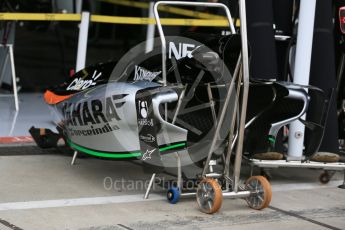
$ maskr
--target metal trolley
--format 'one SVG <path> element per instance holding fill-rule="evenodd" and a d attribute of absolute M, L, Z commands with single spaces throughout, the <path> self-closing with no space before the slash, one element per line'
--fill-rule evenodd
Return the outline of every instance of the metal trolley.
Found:
<path fill-rule="evenodd" d="M 304 162 L 300 160 L 299 161 L 295 160 L 265 160 L 251 159 L 247 159 L 251 167 L 251 172 L 253 172 L 253 167 L 257 167 L 264 170 L 260 173 L 266 177 L 270 177 L 268 172 L 266 171 L 267 169 L 282 168 L 298 168 L 319 169 L 324 171 L 319 175 L 319 180 L 323 185 L 329 182 L 336 171 L 342 171 L 344 175 L 343 183 L 337 187 L 340 188 L 345 189 L 345 163 L 337 162 L 331 163 L 327 163 L 311 161 L 306 161 Z"/>
<path fill-rule="evenodd" d="M 245 198 L 249 206 L 254 209 L 262 209 L 268 207 L 272 196 L 271 188 L 270 184 L 266 178 L 262 176 L 253 176 L 248 179 L 245 184 L 240 184 L 240 176 L 242 157 L 246 113 L 249 87 L 249 65 L 246 21 L 246 9 L 244 0 L 240 0 L 241 36 L 241 53 L 231 81 L 226 85 L 227 89 L 224 105 L 220 113 L 215 132 L 202 173 L 198 179 L 198 184 L 196 192 L 188 192 L 184 193 L 182 190 L 182 181 L 181 162 L 178 154 L 176 154 L 177 164 L 177 186 L 169 189 L 167 195 L 168 200 L 172 203 L 176 203 L 180 197 L 195 196 L 202 212 L 211 214 L 217 212 L 221 206 L 223 198 Z M 159 1 L 154 6 L 154 13 L 162 45 L 162 74 L 165 87 L 167 83 L 166 78 L 167 74 L 166 65 L 166 41 L 158 11 L 158 7 L 161 5 L 196 6 L 216 8 L 221 8 L 225 10 L 231 34 L 236 33 L 229 9 L 224 4 L 218 3 L 206 3 L 175 1 Z M 211 159 L 215 149 L 219 133 L 224 120 L 231 96 L 235 91 L 238 99 L 231 111 L 234 113 L 232 117 L 233 121 L 230 130 L 228 146 L 224 159 L 223 169 L 219 173 L 213 172 L 215 161 Z M 232 152 L 236 146 L 236 154 L 232 177 L 230 174 L 230 160 Z M 155 179 L 155 174 L 153 174 L 144 198 L 148 198 L 150 190 Z M 235 130 L 234 119 L 240 120 L 236 133 Z M 219 182 L 223 182 L 222 186 Z"/>

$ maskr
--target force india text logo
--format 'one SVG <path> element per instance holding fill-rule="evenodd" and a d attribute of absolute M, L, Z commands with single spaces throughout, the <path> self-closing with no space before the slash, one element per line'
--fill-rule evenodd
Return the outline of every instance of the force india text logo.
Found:
<path fill-rule="evenodd" d="M 83 90 L 88 88 L 91 86 L 97 85 L 95 81 L 103 74 L 101 72 L 97 74 L 97 70 L 96 72 L 95 70 L 91 78 L 92 79 L 87 80 L 83 80 L 87 75 L 88 77 L 88 73 L 86 72 L 84 77 L 76 78 L 73 80 L 67 88 L 67 90 Z"/>
<path fill-rule="evenodd" d="M 156 72 L 152 72 L 142 67 L 135 65 L 135 73 L 134 80 L 137 81 L 145 80 L 146 81 L 151 81 L 157 77 L 161 72 L 162 71 Z"/>
<path fill-rule="evenodd" d="M 65 124 L 68 128 L 70 134 L 80 136 L 88 136 L 101 134 L 117 130 L 120 128 L 116 125 L 110 125 L 109 122 L 121 120 L 118 114 L 116 109 L 119 108 L 125 104 L 125 101 L 118 101 L 122 99 L 128 95 L 126 94 L 122 94 L 120 95 L 112 95 L 111 97 L 107 97 L 102 101 L 97 99 L 89 101 L 86 101 L 74 104 L 75 103 L 65 103 L 63 106 L 62 111 L 65 120 Z M 76 126 L 81 128 L 85 125 L 87 129 L 75 129 Z M 100 127 L 94 127 L 93 125 L 96 125 Z"/>

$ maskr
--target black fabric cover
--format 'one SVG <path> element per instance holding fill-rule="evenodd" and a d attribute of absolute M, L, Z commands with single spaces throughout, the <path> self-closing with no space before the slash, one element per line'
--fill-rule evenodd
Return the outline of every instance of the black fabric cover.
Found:
<path fill-rule="evenodd" d="M 310 80 L 309 84 L 318 87 L 326 92 L 327 92 L 331 89 L 336 87 L 336 81 L 335 58 L 333 26 L 332 19 L 332 1 L 317 0 L 316 7 L 314 33 L 312 55 L 310 75 Z M 323 140 L 319 151 L 324 151 L 338 153 L 339 149 L 338 144 L 338 127 L 336 105 L 336 96 L 334 96 L 331 102 Z M 312 113 L 316 108 L 311 107 L 309 113 Z"/>
<path fill-rule="evenodd" d="M 274 38 L 273 21 L 273 7 L 272 0 L 246 0 L 247 16 L 248 32 L 248 36 L 249 44 L 251 52 L 250 67 L 250 74 L 251 78 L 262 79 L 277 79 L 277 63 L 275 42 Z"/>

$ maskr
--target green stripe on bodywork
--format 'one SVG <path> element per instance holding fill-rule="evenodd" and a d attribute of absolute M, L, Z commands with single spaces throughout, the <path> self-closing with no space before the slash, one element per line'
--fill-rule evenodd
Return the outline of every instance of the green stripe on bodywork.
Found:
<path fill-rule="evenodd" d="M 270 137 L 268 139 L 271 143 L 275 143 L 276 140 L 274 139 L 276 138 Z"/>
<path fill-rule="evenodd" d="M 186 143 L 180 143 L 176 144 L 160 148 L 161 153 L 162 152 L 167 150 L 176 148 L 184 146 L 186 146 Z"/>
<path fill-rule="evenodd" d="M 67 140 L 68 145 L 72 148 L 78 151 L 95 156 L 99 157 L 110 158 L 129 158 L 138 157 L 142 155 L 140 151 L 124 153 L 106 153 L 89 149 L 78 145 L 73 143 L 69 140 Z M 176 144 L 160 148 L 159 150 L 162 152 L 168 150 L 177 148 L 181 147 L 186 146 L 186 143 L 178 143 Z"/>
<path fill-rule="evenodd" d="M 72 148 L 81 152 L 89 154 L 95 156 L 109 158 L 131 158 L 141 156 L 141 153 L 139 152 L 118 153 L 106 153 L 98 151 L 92 150 L 86 148 L 73 143 L 70 141 L 68 141 L 68 143 Z"/>

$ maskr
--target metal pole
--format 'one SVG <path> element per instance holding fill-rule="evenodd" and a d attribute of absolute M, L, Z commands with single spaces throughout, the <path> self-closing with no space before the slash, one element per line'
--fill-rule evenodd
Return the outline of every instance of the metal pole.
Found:
<path fill-rule="evenodd" d="M 153 50 L 154 43 L 155 29 L 155 25 L 153 24 L 148 24 L 147 27 L 146 41 L 146 45 L 145 52 L 147 53 Z M 151 1 L 149 5 L 149 18 L 154 18 L 154 9 L 153 11 L 154 6 L 154 2 Z"/>
<path fill-rule="evenodd" d="M 13 45 L 7 45 L 9 48 L 10 57 L 10 61 L 12 77 L 13 90 L 15 103 L 15 108 L 17 112 L 19 109 L 19 103 L 17 90 L 16 77 L 14 61 L 13 49 Z"/>
<path fill-rule="evenodd" d="M 178 151 L 176 154 L 175 152 L 177 163 L 177 185 L 181 193 L 183 185 L 182 176 L 181 160 Z"/>
<path fill-rule="evenodd" d="M 156 173 L 153 173 L 150 180 L 148 187 L 144 196 L 144 199 L 148 199 L 151 189 L 155 179 Z"/>
<path fill-rule="evenodd" d="M 240 123 L 237 146 L 236 151 L 236 155 L 234 167 L 234 192 L 238 192 L 240 172 L 241 168 L 242 156 L 243 145 L 244 135 L 245 123 L 247 107 L 248 96 L 249 88 L 249 64 L 248 47 L 247 30 L 246 13 L 246 9 L 245 0 L 239 0 L 240 8 L 240 16 L 241 26 L 240 28 L 241 32 L 242 54 L 242 58 L 243 66 L 242 64 L 243 74 L 243 89 L 241 113 Z"/>
<path fill-rule="evenodd" d="M 87 49 L 88 33 L 89 25 L 90 13 L 88 12 L 82 12 L 81 18 L 81 22 L 79 26 L 80 26 L 79 30 L 78 47 L 77 55 L 76 72 L 83 69 L 85 67 L 86 55 Z"/>
<path fill-rule="evenodd" d="M 154 14 L 160 38 L 162 45 L 162 70 L 163 86 L 167 86 L 166 77 L 166 72 L 167 74 L 166 65 L 166 41 L 159 15 L 158 10 L 159 5 L 172 5 L 193 6 L 211 7 L 216 8 L 223 8 L 226 13 L 229 26 L 231 33 L 234 34 L 236 33 L 231 15 L 231 14 L 227 6 L 221 3 L 210 3 L 198 2 L 176 1 L 159 1 L 161 2 L 157 2 L 154 6 Z M 167 121 L 167 107 L 165 104 L 165 118 Z M 203 175 L 207 174 L 206 173 L 206 164 L 205 167 L 203 171 Z M 212 151 L 214 144 L 212 144 L 210 151 Z M 209 155 L 207 162 L 209 162 L 210 158 L 210 156 Z"/>
<path fill-rule="evenodd" d="M 180 107 L 181 109 L 182 102 L 184 98 L 186 90 L 186 88 L 184 88 L 180 95 L 180 97 L 178 101 L 178 103 L 175 114 L 174 115 L 172 122 L 172 124 L 175 124 L 177 117 L 177 116 L 180 111 Z"/>
<path fill-rule="evenodd" d="M 78 154 L 78 151 L 74 151 L 74 153 L 71 163 L 71 165 L 74 165 Z"/>
<path fill-rule="evenodd" d="M 215 110 L 215 105 L 212 93 L 212 91 L 210 83 L 207 84 L 207 89 L 208 97 L 210 102 L 210 106 L 212 114 L 213 122 L 214 120 L 214 125 L 217 126 L 217 118 Z"/>
<path fill-rule="evenodd" d="M 15 127 L 18 115 L 18 113 L 20 112 L 16 111 L 14 113 L 12 122 L 10 131 L 8 135 L 9 136 L 13 136 L 13 132 Z"/>
<path fill-rule="evenodd" d="M 249 191 L 241 191 L 237 192 L 223 192 L 223 198 L 231 198 L 235 199 L 236 198 L 245 198 L 250 196 L 251 192 Z"/>
<path fill-rule="evenodd" d="M 206 160 L 205 165 L 203 169 L 202 176 L 205 176 L 207 172 L 207 168 L 209 165 L 212 155 L 213 152 L 216 146 L 217 140 L 219 135 L 220 129 L 223 123 L 230 100 L 232 92 L 233 92 L 235 85 L 235 78 L 234 76 L 232 80 L 230 83 L 226 97 L 219 119 L 218 124 L 216 127 L 215 134 L 212 140 L 211 145 L 211 146 L 208 152 L 208 156 Z"/>
<path fill-rule="evenodd" d="M 312 50 L 313 38 L 315 15 L 316 4 L 316 0 L 300 0 L 300 6 L 298 28 L 297 38 L 296 55 L 295 60 L 294 79 L 294 83 L 304 85 L 308 85 L 309 83 L 310 67 Z M 290 124 L 290 130 L 288 142 L 288 158 L 294 160 L 301 160 L 303 152 L 304 136 L 305 127 L 301 122 L 295 121 Z M 305 115 L 300 118 L 305 119 Z"/>
<path fill-rule="evenodd" d="M 160 38 L 162 45 L 162 71 L 163 85 L 166 86 L 166 41 L 159 15 L 158 10 L 159 5 L 175 5 L 196 6 L 202 6 L 207 7 L 222 8 L 225 10 L 229 24 L 230 29 L 232 34 L 235 34 L 235 30 L 230 12 L 228 8 L 223 4 L 219 3 L 210 3 L 198 2 L 176 1 L 159 1 L 161 2 L 157 2 L 154 6 L 154 14 Z"/>
<path fill-rule="evenodd" d="M 235 124 L 237 116 L 239 116 L 237 112 L 238 110 L 238 100 L 240 92 L 241 83 L 242 79 L 242 75 L 243 75 L 241 70 L 242 66 L 241 62 L 242 58 L 241 53 L 238 58 L 238 59 L 234 73 L 234 78 L 237 78 L 238 83 L 237 81 L 236 96 L 235 103 L 232 109 L 233 109 L 234 113 L 231 120 L 231 125 L 229 135 L 229 142 L 225 161 L 224 172 L 225 177 L 229 179 L 226 180 L 227 186 L 228 189 L 229 187 L 230 177 L 230 173 L 229 169 L 230 165 L 230 161 L 234 145 L 235 142 L 238 134 L 234 133 Z"/>
<path fill-rule="evenodd" d="M 79 14 L 82 12 L 82 2 L 84 1 L 80 0 L 76 0 L 76 4 L 75 2 L 76 6 L 76 13 Z"/>

